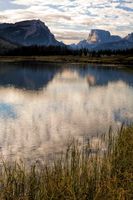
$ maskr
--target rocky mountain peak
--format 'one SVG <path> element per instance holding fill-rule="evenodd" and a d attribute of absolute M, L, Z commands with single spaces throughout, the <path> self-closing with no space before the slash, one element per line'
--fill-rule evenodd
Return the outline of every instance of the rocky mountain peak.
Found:
<path fill-rule="evenodd" d="M 115 35 L 111 35 L 109 31 L 98 29 L 92 29 L 90 32 L 89 36 L 88 37 L 87 41 L 92 44 L 96 44 L 110 42 L 115 42 L 120 40 L 122 38 L 120 37 Z"/>
<path fill-rule="evenodd" d="M 33 26 L 39 26 L 37 27 L 41 26 L 39 27 L 45 27 L 46 26 L 45 23 L 40 20 L 26 20 L 24 21 L 17 22 L 13 25 L 20 26 L 30 26 L 28 27 Z"/>
<path fill-rule="evenodd" d="M 123 39 L 129 40 L 127 41 L 132 42 L 133 42 L 133 32 L 129 34 Z"/>
<path fill-rule="evenodd" d="M 13 24 L 0 24 L 0 37 L 5 37 L 3 38 L 7 39 L 12 42 L 17 43 L 21 45 L 27 45 L 25 46 L 36 45 L 43 45 L 48 46 L 53 45 L 51 46 L 63 45 L 63 44 L 57 41 L 54 36 L 50 31 L 48 27 L 45 24 L 45 23 L 39 20 L 27 20 L 25 21 L 17 22 Z"/>
<path fill-rule="evenodd" d="M 88 42 L 92 43 L 96 43 L 105 42 L 105 41 L 109 40 L 110 36 L 111 36 L 109 31 L 102 30 L 98 29 L 92 29 L 90 32 L 90 33 L 87 40 L 88 40 Z"/>

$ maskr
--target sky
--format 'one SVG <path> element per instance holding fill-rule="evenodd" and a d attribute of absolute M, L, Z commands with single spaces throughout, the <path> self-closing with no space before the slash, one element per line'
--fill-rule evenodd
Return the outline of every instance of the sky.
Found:
<path fill-rule="evenodd" d="M 83 39 L 86 39 L 91 29 L 102 29 L 110 31 L 113 34 L 117 34 L 121 36 L 124 36 L 133 31 L 133 0 L 0 0 L 0 23 L 7 22 L 14 22 L 31 19 L 39 19 L 43 21 L 48 26 L 51 31 L 59 41 L 62 41 L 66 43 L 76 43 Z"/>

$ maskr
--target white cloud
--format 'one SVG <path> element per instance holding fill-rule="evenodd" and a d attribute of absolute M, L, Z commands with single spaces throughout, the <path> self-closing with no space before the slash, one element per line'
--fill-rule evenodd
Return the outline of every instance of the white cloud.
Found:
<path fill-rule="evenodd" d="M 1 11 L 1 15 L 5 17 L 0 18 L 0 21 L 5 21 L 12 22 L 27 19 L 39 18 L 45 22 L 49 27 L 54 34 L 60 31 L 63 36 L 62 40 L 64 39 L 64 35 L 72 32 L 76 34 L 78 33 L 78 37 L 72 37 L 71 41 L 75 42 L 83 38 L 87 33 L 88 35 L 89 30 L 93 28 L 97 28 L 106 29 L 110 31 L 114 34 L 125 35 L 128 33 L 133 31 L 133 2 L 130 0 L 100 0 L 74 0 L 76 1 L 68 0 L 55 0 L 57 1 L 51 0 L 47 1 L 41 0 L 10 0 L 11 5 L 19 5 L 21 9 L 13 9 L 8 8 L 8 2 L 7 5 L 7 9 Z M 20 6 L 27 6 L 25 9 Z M 86 34 L 82 35 L 85 30 Z M 79 36 L 81 32 L 81 37 Z M 58 39 L 58 34 L 56 38 Z M 69 34 L 68 37 L 71 37 Z"/>

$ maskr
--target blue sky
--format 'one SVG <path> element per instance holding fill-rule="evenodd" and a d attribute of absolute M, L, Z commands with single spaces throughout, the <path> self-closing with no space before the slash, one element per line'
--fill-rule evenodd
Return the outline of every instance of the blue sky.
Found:
<path fill-rule="evenodd" d="M 108 30 L 113 34 L 118 34 L 123 36 L 133 31 L 133 0 L 0 0 L 0 22 L 14 22 L 22 20 L 33 19 L 39 19 L 45 22 L 46 24 L 55 35 L 58 40 L 68 43 L 78 42 L 79 40 L 86 39 L 88 35 L 90 30 L 95 28 L 100 29 L 104 29 Z"/>

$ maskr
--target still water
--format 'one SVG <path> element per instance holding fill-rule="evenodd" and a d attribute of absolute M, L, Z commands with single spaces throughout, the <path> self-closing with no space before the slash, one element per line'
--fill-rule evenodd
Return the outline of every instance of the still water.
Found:
<path fill-rule="evenodd" d="M 98 65 L 92 65 L 88 64 L 84 65 L 74 64 L 62 64 L 30 63 L 24 63 L 0 63 L 0 155 L 3 159 L 10 158 L 32 160 L 41 159 L 53 153 L 61 151 L 65 146 L 68 141 L 72 138 L 76 138 L 81 139 L 85 137 L 93 139 L 99 135 L 107 132 L 110 126 L 116 129 L 123 123 L 133 123 L 133 71 L 129 70 L 119 69 L 116 67 L 105 67 Z"/>

